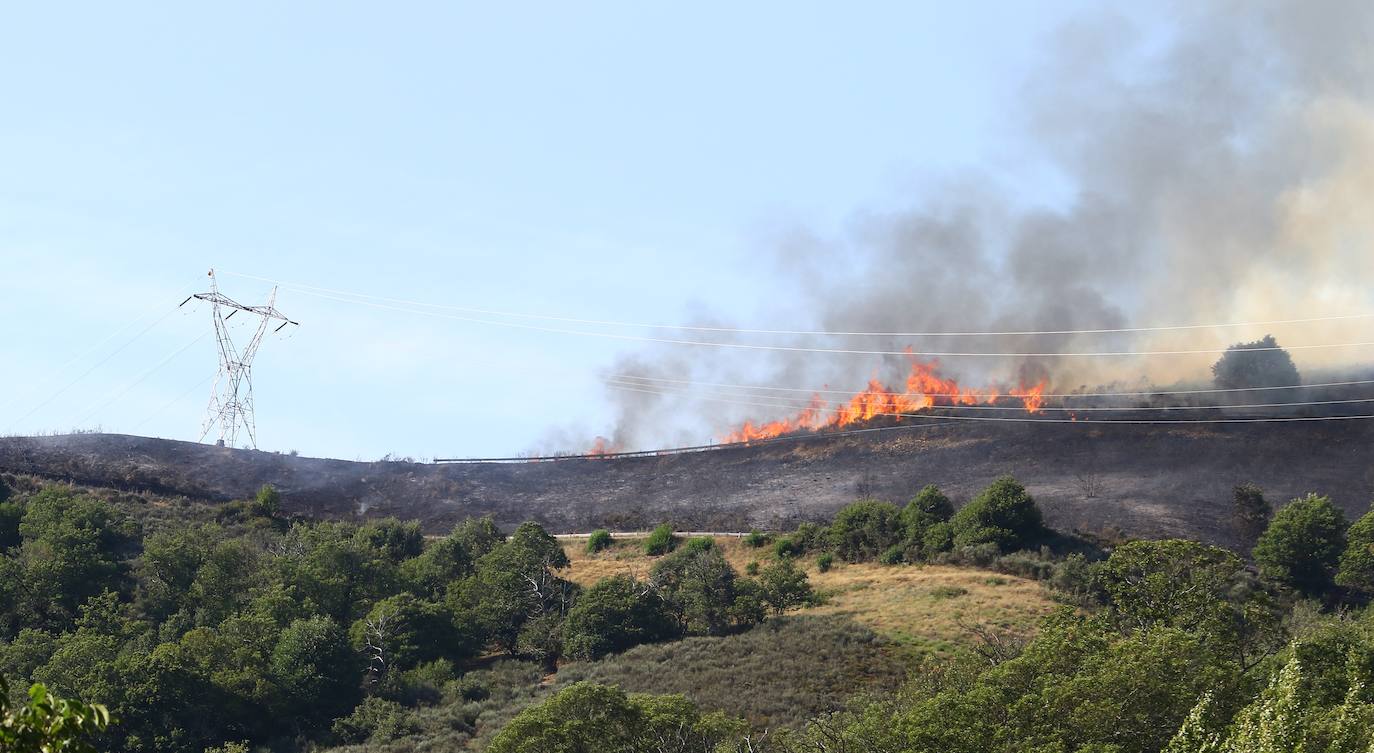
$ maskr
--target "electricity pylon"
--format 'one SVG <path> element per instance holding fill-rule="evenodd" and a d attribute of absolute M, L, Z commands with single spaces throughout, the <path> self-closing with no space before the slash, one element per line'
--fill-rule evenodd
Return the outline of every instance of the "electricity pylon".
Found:
<path fill-rule="evenodd" d="M 236 446 L 240 428 L 246 432 L 249 447 L 256 449 L 255 424 L 251 375 L 252 362 L 270 324 L 275 321 L 281 322 L 273 331 L 279 331 L 287 325 L 297 325 L 274 307 L 277 288 L 273 287 L 266 304 L 261 306 L 247 306 L 236 302 L 219 292 L 214 270 L 208 272 L 210 280 L 210 291 L 191 295 L 180 306 L 194 299 L 210 302 L 219 352 L 219 366 L 199 440 L 203 441 L 213 428 L 219 428 L 217 445 Z M 226 322 L 240 311 L 260 318 L 251 337 L 241 350 L 234 345 Z M 227 316 L 222 310 L 226 308 L 231 309 Z"/>

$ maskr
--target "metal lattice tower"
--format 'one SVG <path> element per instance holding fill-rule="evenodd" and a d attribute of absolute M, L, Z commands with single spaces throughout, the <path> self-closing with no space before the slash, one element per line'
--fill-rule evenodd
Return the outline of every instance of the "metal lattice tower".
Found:
<path fill-rule="evenodd" d="M 219 370 L 216 376 L 200 438 L 201 442 L 217 425 L 219 430 L 217 445 L 236 446 L 240 429 L 246 431 L 248 447 L 256 449 L 255 424 L 251 375 L 252 362 L 270 323 L 280 321 L 273 331 L 279 331 L 288 325 L 299 325 L 274 307 L 277 288 L 273 287 L 266 304 L 261 306 L 247 306 L 236 302 L 219 292 L 214 270 L 208 272 L 210 280 L 210 291 L 189 296 L 181 305 L 195 299 L 210 302 L 219 353 Z M 240 350 L 233 342 L 226 322 L 240 311 L 258 317 L 259 321 L 247 343 Z M 231 309 L 226 316 L 223 309 Z"/>

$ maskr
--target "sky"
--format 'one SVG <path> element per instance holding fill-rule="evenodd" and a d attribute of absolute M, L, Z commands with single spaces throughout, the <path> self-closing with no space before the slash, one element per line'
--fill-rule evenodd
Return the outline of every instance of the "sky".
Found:
<path fill-rule="evenodd" d="M 9 5 L 0 18 L 0 434 L 94 430 L 197 440 L 217 363 L 209 307 L 184 297 L 208 289 L 207 269 L 216 268 L 223 293 L 248 304 L 263 303 L 271 286 L 259 278 L 410 301 L 598 319 L 663 322 L 709 319 L 788 326 L 787 288 L 764 251 L 789 227 L 841 228 L 856 214 L 906 202 L 946 174 L 973 169 L 1031 201 L 1054 202 L 1066 187 L 1025 142 L 1014 105 L 1057 28 L 1088 12 L 1076 1 L 996 3 L 398 3 L 314 3 Z M 600 374 L 631 346 L 620 341 L 501 327 L 344 302 L 284 288 L 275 303 L 301 325 L 267 337 L 253 367 L 259 448 L 341 458 L 497 456 L 549 448 L 551 433 L 596 434 L 613 420 Z"/>

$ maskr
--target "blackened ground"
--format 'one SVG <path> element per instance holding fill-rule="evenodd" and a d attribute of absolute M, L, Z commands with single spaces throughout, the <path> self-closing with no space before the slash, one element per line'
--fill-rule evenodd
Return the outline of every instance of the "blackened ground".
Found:
<path fill-rule="evenodd" d="M 0 470 L 80 483 L 219 500 L 248 498 L 265 482 L 280 489 L 288 512 L 323 517 L 394 516 L 417 519 L 436 534 L 469 516 L 491 514 L 505 527 L 533 518 L 557 533 L 597 528 L 642 529 L 662 521 L 697 530 L 787 529 L 804 520 L 822 520 L 856 497 L 876 497 L 902 503 L 926 483 L 937 483 L 961 503 L 999 475 L 1011 474 L 1027 485 L 1057 529 L 1099 532 L 1113 526 L 1135 536 L 1186 536 L 1225 543 L 1234 541 L 1229 509 L 1231 487 L 1242 482 L 1258 483 L 1276 503 L 1313 490 L 1330 496 L 1352 516 L 1364 513 L 1374 493 L 1374 420 L 1177 426 L 951 423 L 856 436 L 656 457 L 505 464 L 442 465 L 317 459 L 123 435 L 92 434 L 0 438 Z"/>

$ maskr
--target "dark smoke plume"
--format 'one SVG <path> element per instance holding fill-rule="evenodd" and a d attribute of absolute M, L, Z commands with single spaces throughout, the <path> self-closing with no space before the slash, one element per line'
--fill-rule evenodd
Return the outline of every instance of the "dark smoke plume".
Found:
<path fill-rule="evenodd" d="M 975 175 L 950 180 L 900 212 L 858 212 L 844 232 L 829 237 L 806 227 L 779 234 L 773 248 L 780 277 L 770 295 L 791 300 L 790 314 L 814 316 L 814 329 L 859 331 L 1046 330 L 1272 320 L 1350 314 L 1374 306 L 1374 2 L 1233 2 L 1181 3 L 1165 44 L 1111 15 L 1078 20 L 1052 38 L 1044 62 L 1027 80 L 1025 101 L 1015 108 L 1037 159 L 1046 159 L 1070 190 L 1067 200 L 1048 207 L 1033 197 L 1009 196 Z M 1369 319 L 1331 323 L 1120 335 L 954 338 L 785 338 L 738 335 L 741 341 L 882 350 L 1079 351 L 1217 348 L 1272 332 L 1286 345 L 1372 340 Z M 840 357 L 663 346 L 629 354 L 607 372 L 718 382 L 857 389 L 871 376 L 893 378 L 906 369 L 903 358 Z M 1047 374 L 1061 392 L 1086 384 L 1154 384 L 1207 379 L 1216 354 L 1182 357 L 948 359 L 943 370 L 963 381 L 1013 383 L 1028 371 Z M 774 418 L 792 411 L 610 390 L 618 408 L 614 440 L 627 448 L 702 438 L 744 417 Z M 1295 350 L 1299 368 L 1325 368 L 1369 359 L 1369 349 Z"/>

